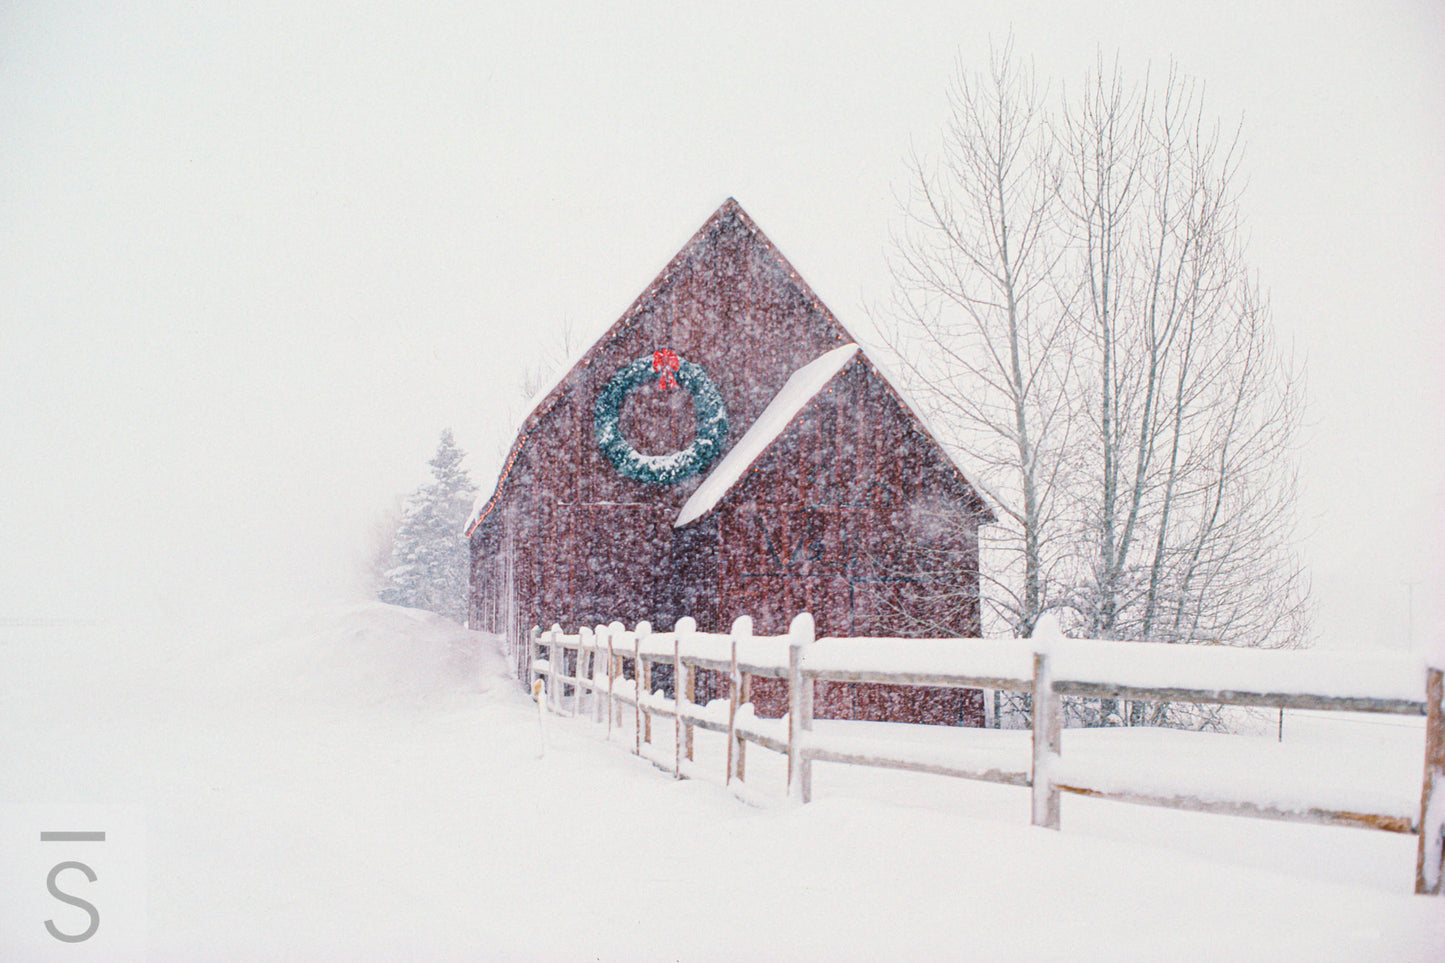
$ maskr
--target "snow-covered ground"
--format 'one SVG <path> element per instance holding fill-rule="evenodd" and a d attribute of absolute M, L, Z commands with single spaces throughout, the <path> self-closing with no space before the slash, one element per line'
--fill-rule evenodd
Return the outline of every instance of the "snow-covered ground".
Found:
<path fill-rule="evenodd" d="M 820 763 L 811 805 L 744 805 L 709 778 L 679 781 L 629 752 L 632 736 L 573 719 L 550 718 L 544 755 L 537 713 L 488 641 L 429 616 L 374 603 L 234 625 L 156 629 L 76 625 L 0 625 L 0 829 L 88 805 L 90 814 L 139 813 L 144 823 L 147 956 L 156 959 L 801 959 L 1081 958 L 1427 960 L 1445 957 L 1445 901 L 1412 896 L 1414 836 L 1191 814 L 1065 797 L 1061 834 L 1029 827 L 1027 790 Z M 1375 782 L 1382 799 L 1405 792 L 1420 759 L 1418 728 L 1287 714 L 1283 748 L 1302 758 L 1338 749 L 1338 780 Z M 1274 738 L 1125 734 L 1110 744 L 1070 731 L 1064 754 L 1114 760 L 1127 771 L 1180 756 L 1185 737 L 1199 766 L 1225 766 L 1232 752 L 1283 760 Z M 0 958 L 15 959 L 19 944 L 105 960 L 103 937 L 124 924 L 101 902 L 102 929 L 86 944 L 46 943 L 39 919 L 14 918 L 17 901 L 0 902 Z M 781 760 L 756 747 L 748 756 L 751 787 L 765 798 L 781 795 Z M 42 904 L 64 929 L 83 929 L 83 911 L 54 900 Z M 698 763 L 710 773 L 721 743 L 699 732 Z M 0 879 L 0 891 L 40 887 L 43 880 Z"/>

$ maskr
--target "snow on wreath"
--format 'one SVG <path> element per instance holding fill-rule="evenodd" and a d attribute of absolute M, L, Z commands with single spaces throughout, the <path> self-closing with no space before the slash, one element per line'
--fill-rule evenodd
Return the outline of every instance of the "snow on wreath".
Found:
<path fill-rule="evenodd" d="M 595 438 L 599 448 L 620 474 L 637 481 L 659 484 L 672 484 L 698 473 L 719 455 L 728 430 L 728 418 L 725 404 L 715 384 L 700 365 L 681 359 L 673 350 L 663 349 L 629 363 L 618 371 L 598 395 L 594 413 Z M 642 455 L 623 437 L 619 423 L 621 406 L 628 394 L 654 377 L 658 376 L 658 390 L 668 390 L 680 386 L 691 394 L 696 417 L 696 430 L 693 442 L 682 450 L 660 455 Z"/>

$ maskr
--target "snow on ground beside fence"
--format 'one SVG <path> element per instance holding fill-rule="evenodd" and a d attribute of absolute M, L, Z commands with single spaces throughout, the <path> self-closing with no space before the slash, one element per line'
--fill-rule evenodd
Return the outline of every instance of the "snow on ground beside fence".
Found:
<path fill-rule="evenodd" d="M 0 629 L 0 807 L 65 802 L 139 805 L 147 819 L 151 959 L 587 959 L 618 960 L 974 958 L 1431 959 L 1445 942 L 1445 917 L 1438 900 L 1411 896 L 1413 836 L 1210 816 L 1067 798 L 1062 834 L 1029 827 L 1027 789 L 818 763 L 813 804 L 750 807 L 707 780 L 678 781 L 632 754 L 631 711 L 606 745 L 606 725 L 554 717 L 542 756 L 536 709 L 482 638 L 404 609 L 363 605 L 212 629 L 39 627 Z M 782 756 L 751 746 L 746 773 L 758 796 L 780 797 Z M 698 769 L 721 774 L 722 736 L 697 732 Z M 673 726 L 653 725 L 664 758 Z"/>
<path fill-rule="evenodd" d="M 1055 765 L 1054 778 L 1062 783 L 1107 792 L 1126 791 L 1158 797 L 1194 797 L 1206 802 L 1244 803 L 1302 813 L 1311 809 L 1385 815 L 1413 823 L 1419 819 L 1424 720 L 1415 718 L 1411 726 L 1375 726 L 1365 719 L 1343 740 L 1292 733 L 1286 741 L 1276 742 L 1274 735 L 1252 737 L 1143 728 L 1065 731 L 1063 753 Z"/>
<path fill-rule="evenodd" d="M 1349 714 L 1350 722 L 1332 726 L 1315 714 L 1291 716 L 1288 739 L 1279 742 L 1274 732 L 1250 736 L 1149 728 L 1065 729 L 1062 754 L 1052 773 L 1059 782 L 1106 792 L 1125 791 L 1161 797 L 1192 796 L 1208 802 L 1246 802 L 1298 813 L 1312 809 L 1380 814 L 1415 821 L 1419 817 L 1424 720 Z M 1021 730 L 991 730 L 818 720 L 808 745 L 847 752 L 874 753 L 907 760 L 974 770 L 1029 773 L 1032 734 Z"/>

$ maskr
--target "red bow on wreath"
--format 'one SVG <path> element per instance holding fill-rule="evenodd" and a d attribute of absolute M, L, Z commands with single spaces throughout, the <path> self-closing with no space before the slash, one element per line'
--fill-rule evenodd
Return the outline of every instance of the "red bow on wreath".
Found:
<path fill-rule="evenodd" d="M 678 371 L 680 366 L 679 358 L 675 351 L 668 349 L 654 351 L 652 363 L 653 371 L 661 373 L 658 383 L 659 390 L 667 390 L 678 387 L 678 383 L 673 373 Z"/>

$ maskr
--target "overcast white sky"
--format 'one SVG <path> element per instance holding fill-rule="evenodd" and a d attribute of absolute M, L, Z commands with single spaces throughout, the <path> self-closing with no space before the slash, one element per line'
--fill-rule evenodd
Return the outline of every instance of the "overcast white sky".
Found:
<path fill-rule="evenodd" d="M 911 145 L 927 150 L 944 121 L 944 91 L 956 58 L 976 66 L 1009 30 L 1043 75 L 1074 84 L 1101 45 L 1135 76 L 1172 58 L 1207 84 L 1209 107 L 1228 123 L 1244 118 L 1250 247 L 1282 332 L 1308 360 L 1312 420 L 1302 452 L 1304 522 L 1324 635 L 1403 646 L 1411 593 L 1416 639 L 1434 628 L 1424 613 L 1441 602 L 1445 282 L 1445 19 L 1440 2 L 1171 4 L 953 2 L 930 4 L 623 4 L 379 3 L 11 3 L 0 12 L 0 619 L 177 609 L 199 600 L 306 596 L 345 590 L 375 521 L 395 496 L 419 484 L 441 428 L 451 426 L 483 476 L 517 410 L 520 372 L 558 342 L 564 322 L 587 334 L 607 327 L 725 197 L 736 196 L 843 321 L 864 336 L 863 304 L 887 294 L 886 251 Z"/>

